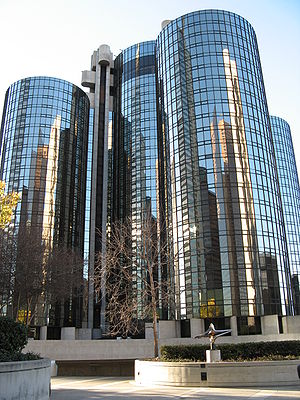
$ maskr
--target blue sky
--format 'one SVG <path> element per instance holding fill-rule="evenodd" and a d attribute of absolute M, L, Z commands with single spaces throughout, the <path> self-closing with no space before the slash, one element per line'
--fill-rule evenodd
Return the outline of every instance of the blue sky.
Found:
<path fill-rule="evenodd" d="M 286 119 L 291 127 L 298 169 L 300 168 L 300 126 L 299 122 L 300 64 L 300 0 L 112 0 L 0 0 L 0 41 L 1 63 L 0 86 L 0 109 L 2 109 L 5 91 L 10 84 L 19 79 L 29 76 L 43 75 L 54 76 L 68 80 L 80 86 L 82 70 L 89 69 L 91 53 L 101 44 L 108 44 L 115 55 L 128 46 L 141 41 L 155 39 L 159 33 L 161 21 L 165 19 L 173 19 L 183 14 L 200 9 L 217 8 L 235 12 L 247 19 L 253 26 L 257 35 L 270 113 Z"/>

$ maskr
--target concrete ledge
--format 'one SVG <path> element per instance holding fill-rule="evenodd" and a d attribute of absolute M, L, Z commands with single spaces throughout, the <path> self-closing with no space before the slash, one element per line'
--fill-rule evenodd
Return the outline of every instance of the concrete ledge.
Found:
<path fill-rule="evenodd" d="M 58 361 L 63 360 L 72 360 L 76 361 L 87 360 L 107 360 L 130 359 L 144 359 L 154 357 L 154 350 L 153 339 L 126 339 L 122 340 L 33 340 L 29 341 L 23 352 L 32 352 L 40 354 L 43 357 Z M 283 335 L 260 335 L 233 337 L 229 336 L 225 336 L 218 338 L 218 344 L 226 343 L 230 343 L 234 344 L 239 343 L 268 341 L 295 340 L 299 340 L 299 333 L 295 334 Z M 191 338 L 170 338 L 159 340 L 159 346 L 166 345 L 173 345 L 208 344 L 208 338 L 195 339 Z"/>
<path fill-rule="evenodd" d="M 74 361 L 89 360 L 115 360 L 149 358 L 153 357 L 153 340 L 135 339 L 122 340 L 49 340 L 29 341 L 23 352 L 32 352 L 37 353 L 44 357 L 59 361 L 65 361 L 70 360 Z"/>
<path fill-rule="evenodd" d="M 50 379 L 50 360 L 46 359 L 27 361 L 13 362 L 6 362 L 0 363 L 0 400 L 22 399 L 23 400 L 44 400 L 49 399 Z"/>
<path fill-rule="evenodd" d="M 141 361 L 137 360 L 135 363 L 135 380 L 137 384 L 144 385 L 186 386 L 221 387 L 270 387 L 298 385 L 300 384 L 297 372 L 297 367 L 300 363 L 300 360 L 279 361 L 243 362 L 228 362 L 208 363 L 182 362 L 167 362 Z"/>

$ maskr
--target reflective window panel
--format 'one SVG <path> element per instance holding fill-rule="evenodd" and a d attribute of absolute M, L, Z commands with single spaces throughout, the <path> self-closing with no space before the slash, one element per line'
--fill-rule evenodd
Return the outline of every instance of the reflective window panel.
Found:
<path fill-rule="evenodd" d="M 160 129 L 159 135 L 163 151 L 162 158 L 165 165 L 164 196 L 166 200 L 166 218 L 169 234 L 173 244 L 173 250 L 176 291 L 177 318 L 206 318 L 235 316 L 258 316 L 266 314 L 284 314 L 292 312 L 289 265 L 275 160 L 266 98 L 255 32 L 247 21 L 234 13 L 215 10 L 207 10 L 194 12 L 178 18 L 164 27 L 157 40 L 157 61 L 159 97 Z"/>
<path fill-rule="evenodd" d="M 142 315 L 143 304 L 142 294 L 147 272 L 140 255 L 144 250 L 145 230 L 150 229 L 156 240 L 158 241 L 158 166 L 157 128 L 156 94 L 155 55 L 155 41 L 151 41 L 137 44 L 125 50 L 116 58 L 114 66 L 115 70 L 115 90 L 116 94 L 114 108 L 115 113 L 114 126 L 114 178 L 115 182 L 114 199 L 114 220 L 128 221 L 131 225 L 132 235 L 131 242 L 133 254 L 133 290 L 137 292 L 139 308 L 137 316 Z"/>
<path fill-rule="evenodd" d="M 273 141 L 275 149 L 278 176 L 279 180 L 281 197 L 284 214 L 284 224 L 288 247 L 291 275 L 291 283 L 296 314 L 300 315 L 300 292 L 299 283 L 300 275 L 300 192 L 299 181 L 291 134 L 290 128 L 287 122 L 279 117 L 271 116 L 270 120 L 271 122 Z"/>
<path fill-rule="evenodd" d="M 45 257 L 58 243 L 78 251 L 83 256 L 84 247 L 85 205 L 89 109 L 88 96 L 81 89 L 70 83 L 56 78 L 34 77 L 21 80 L 11 85 L 7 92 L 1 128 L 1 137 L 0 179 L 5 181 L 7 190 L 20 193 L 21 199 L 17 206 L 13 220 L 8 229 L 19 238 L 26 233 L 34 234 L 45 245 Z M 51 313 L 46 303 L 42 312 L 44 320 L 34 321 L 40 325 L 50 324 L 80 326 L 82 317 L 81 300 L 73 294 L 62 312 L 53 311 L 53 319 L 49 321 Z"/>

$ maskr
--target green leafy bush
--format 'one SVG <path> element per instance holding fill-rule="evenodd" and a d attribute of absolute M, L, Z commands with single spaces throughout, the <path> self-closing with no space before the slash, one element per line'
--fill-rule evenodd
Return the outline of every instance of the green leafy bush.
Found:
<path fill-rule="evenodd" d="M 38 354 L 30 352 L 24 354 L 22 353 L 16 353 L 0 352 L 0 362 L 6 362 L 23 361 L 27 361 L 41 359 L 41 358 Z"/>
<path fill-rule="evenodd" d="M 281 341 L 277 342 L 262 342 L 252 343 L 224 344 L 217 346 L 221 350 L 222 360 L 225 361 L 239 361 L 262 360 L 272 360 L 288 358 L 300 358 L 300 341 Z M 205 352 L 209 347 L 204 345 L 181 345 L 177 346 L 161 346 L 161 359 L 164 361 L 181 361 L 186 360 L 203 362 L 206 359 Z"/>
<path fill-rule="evenodd" d="M 37 354 L 31 353 L 24 354 L 20 353 L 27 343 L 27 328 L 21 323 L 15 321 L 7 317 L 0 317 L 0 362 L 22 361 L 35 360 L 40 358 Z"/>
<path fill-rule="evenodd" d="M 2 316 L 0 319 L 0 352 L 17 353 L 21 352 L 27 343 L 28 339 L 27 338 L 27 328 L 21 323 L 15 321 L 7 317 Z"/>

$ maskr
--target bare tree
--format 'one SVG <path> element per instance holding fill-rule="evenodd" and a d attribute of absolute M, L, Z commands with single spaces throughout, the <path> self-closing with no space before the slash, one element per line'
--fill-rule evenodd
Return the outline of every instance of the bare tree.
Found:
<path fill-rule="evenodd" d="M 12 299 L 14 284 L 14 278 L 16 255 L 16 241 L 13 235 L 10 233 L 1 229 L 0 230 L 0 314 L 4 312 L 7 313 L 8 308 L 12 305 Z"/>
<path fill-rule="evenodd" d="M 23 319 L 23 322 L 29 325 L 37 312 L 38 303 L 44 290 L 45 270 L 45 258 L 44 260 L 45 247 L 39 234 L 29 228 L 25 228 L 19 231 L 17 242 L 16 261 L 14 277 L 13 311 L 15 319 Z"/>
<path fill-rule="evenodd" d="M 79 252 L 64 246 L 58 246 L 52 250 L 48 257 L 46 268 L 45 295 L 45 317 L 48 317 L 49 307 L 64 310 L 68 310 L 67 313 L 70 314 L 70 304 L 72 310 L 74 307 L 74 302 L 78 301 L 79 298 L 83 299 L 84 291 L 85 288 L 83 276 L 84 262 Z M 63 310 L 64 318 L 68 320 L 66 313 Z"/>
<path fill-rule="evenodd" d="M 171 275 L 163 272 L 170 262 L 167 245 L 161 241 L 161 236 L 157 230 L 157 222 L 152 215 L 146 215 L 143 220 L 138 222 L 128 218 L 125 223 L 116 223 L 112 225 L 107 242 L 105 254 L 99 252 L 95 268 L 95 287 L 101 299 L 105 303 L 106 323 L 106 335 L 123 336 L 134 335 L 140 332 L 142 321 L 152 321 L 153 326 L 154 348 L 155 357 L 158 357 L 158 319 L 166 310 L 171 318 L 174 305 L 174 292 L 173 283 L 164 278 Z"/>
<path fill-rule="evenodd" d="M 17 236 L 11 236 L 0 230 L 0 311 L 2 310 L 16 320 L 21 320 L 28 325 L 33 323 L 44 324 L 48 316 L 50 305 L 56 306 L 65 302 L 72 302 L 75 297 L 80 296 L 83 289 L 83 258 L 73 250 L 60 245 L 50 250 L 46 247 L 38 231 L 29 227 L 22 227 L 19 231 Z"/>
<path fill-rule="evenodd" d="M 47 272 L 47 278 L 45 282 L 45 290 L 51 298 L 52 301 L 60 301 L 67 300 L 73 289 L 80 290 L 82 285 L 83 269 L 83 259 L 79 253 L 71 249 L 64 246 L 59 246 L 54 248 L 48 257 L 46 270 Z"/>

